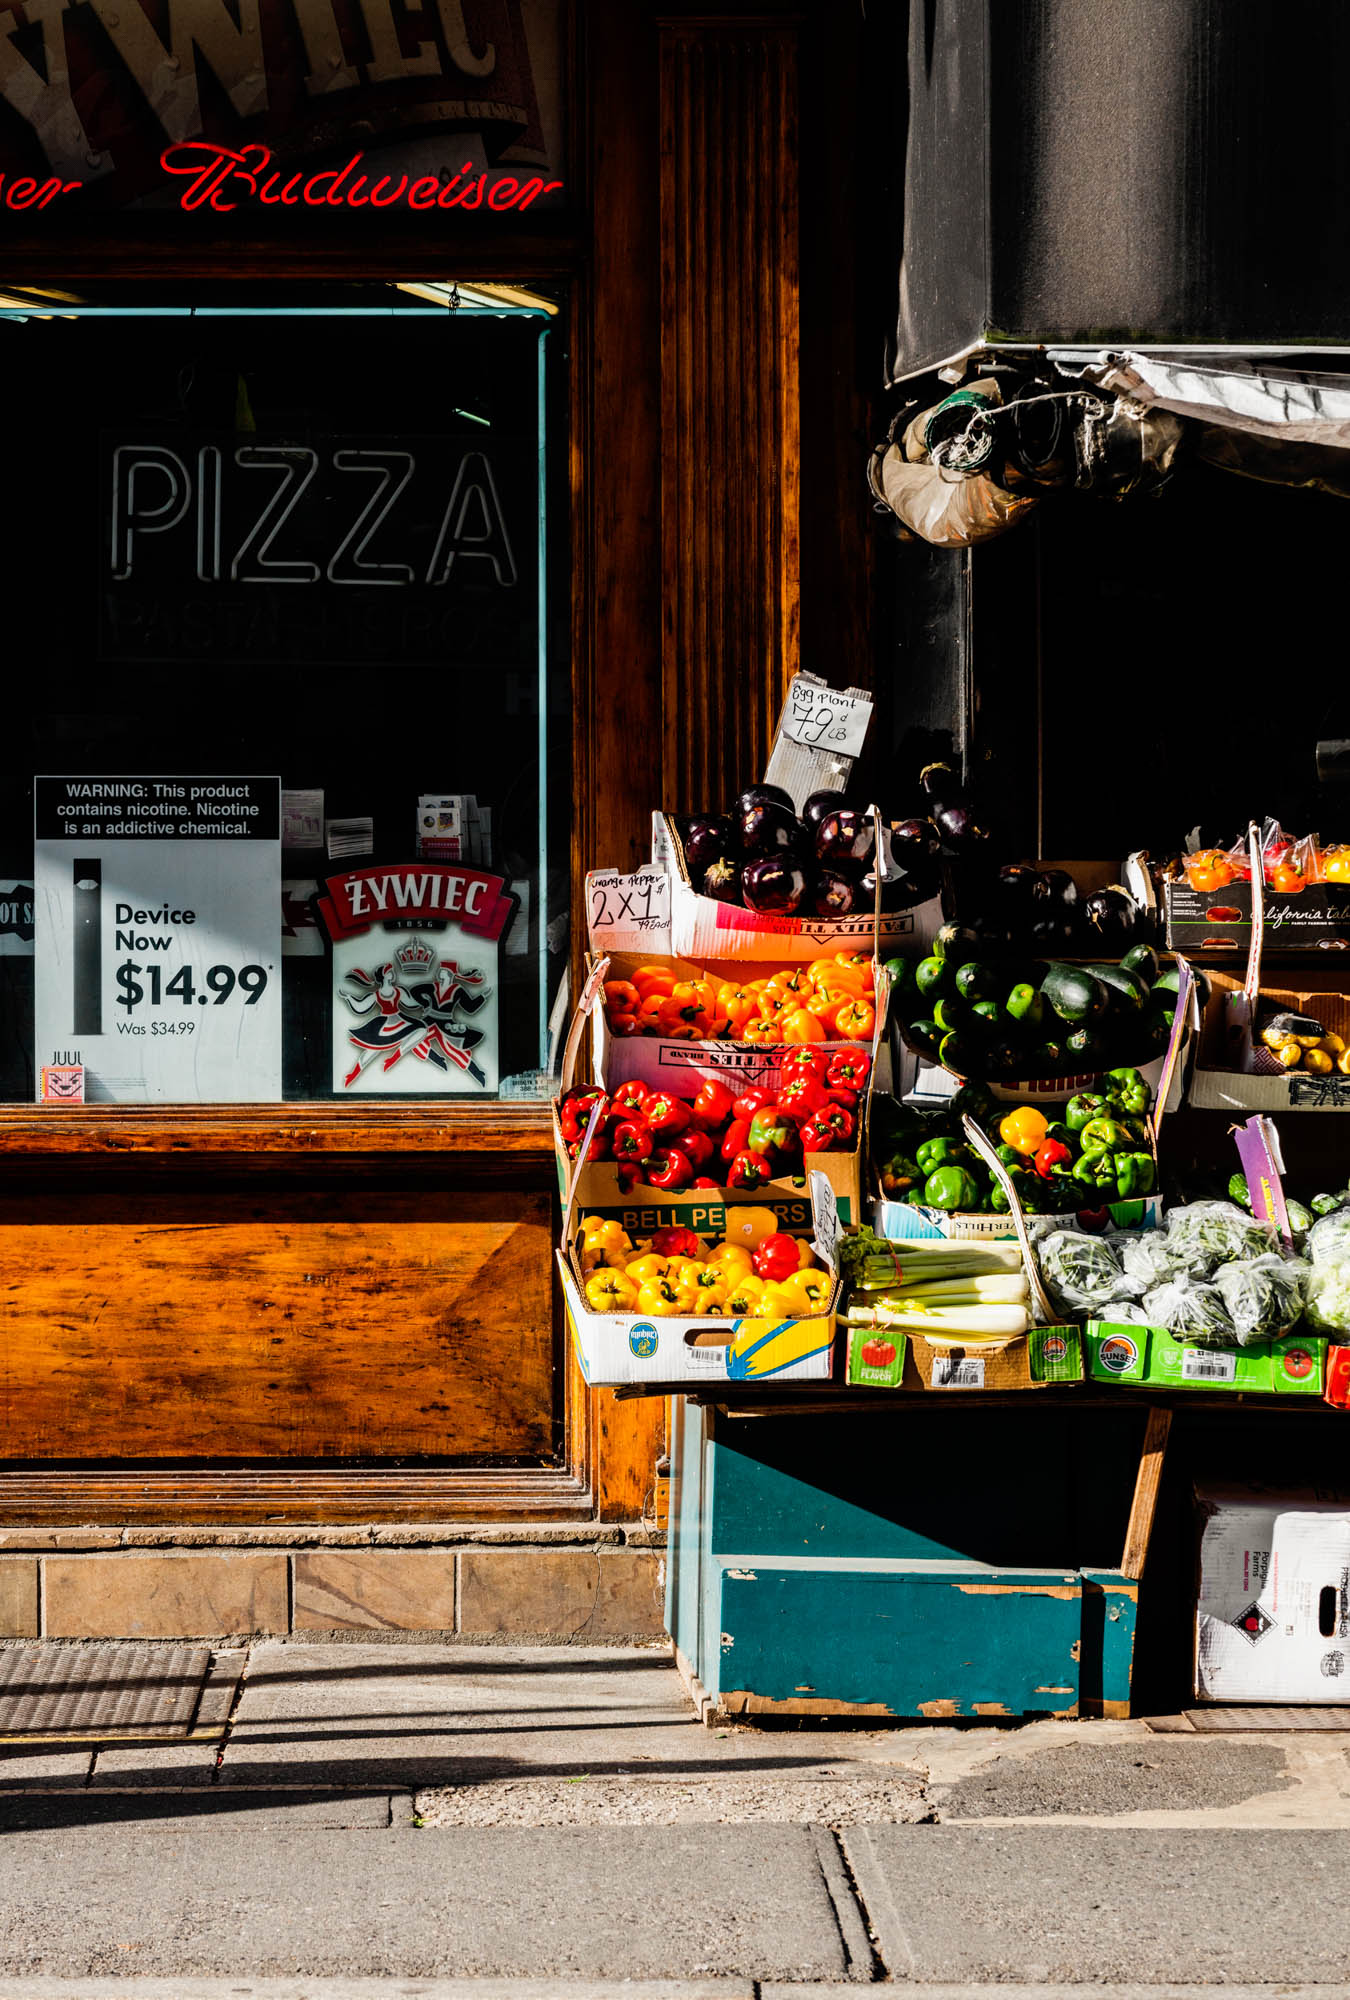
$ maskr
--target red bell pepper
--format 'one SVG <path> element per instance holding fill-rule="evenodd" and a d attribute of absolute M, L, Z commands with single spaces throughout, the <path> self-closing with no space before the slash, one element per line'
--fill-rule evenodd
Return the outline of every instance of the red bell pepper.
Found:
<path fill-rule="evenodd" d="M 836 1142 L 836 1136 L 831 1126 L 822 1115 L 817 1114 L 805 1122 L 800 1129 L 801 1142 L 804 1152 L 811 1152 L 832 1149 Z"/>
<path fill-rule="evenodd" d="M 814 1076 L 803 1070 L 793 1072 L 786 1077 L 779 1091 L 778 1106 L 795 1118 L 804 1119 L 824 1107 L 829 1100 L 826 1090 Z"/>
<path fill-rule="evenodd" d="M 722 1159 L 729 1162 L 748 1145 L 749 1119 L 737 1119 L 729 1126 L 720 1143 L 719 1151 Z"/>
<path fill-rule="evenodd" d="M 703 1190 L 718 1189 L 721 1184 L 718 1180 L 705 1176 L 696 1176 L 691 1185 L 694 1189 Z"/>
<path fill-rule="evenodd" d="M 634 1191 L 641 1181 L 642 1175 L 642 1166 L 634 1161 L 619 1161 L 616 1169 L 619 1192 L 626 1197 Z"/>
<path fill-rule="evenodd" d="M 705 1130 L 692 1125 L 672 1139 L 670 1143 L 684 1153 L 695 1170 L 701 1169 L 712 1159 L 715 1150 L 713 1138 Z"/>
<path fill-rule="evenodd" d="M 856 1116 L 859 1099 L 859 1094 L 855 1089 L 832 1087 L 826 1091 L 827 1100 Z"/>
<path fill-rule="evenodd" d="M 738 1191 L 753 1191 L 764 1185 L 771 1177 L 771 1170 L 768 1160 L 762 1155 L 747 1149 L 737 1154 L 730 1164 L 727 1176 L 727 1186 Z"/>
<path fill-rule="evenodd" d="M 586 1087 L 570 1091 L 559 1106 L 559 1122 L 564 1140 L 570 1142 L 580 1139 L 586 1128 L 595 1104 L 605 1099 L 606 1093 L 598 1087 Z"/>
<path fill-rule="evenodd" d="M 735 1098 L 733 1092 L 720 1079 L 710 1078 L 703 1082 L 693 1102 L 693 1110 L 695 1117 L 710 1127 L 721 1125 L 732 1117 Z"/>
<path fill-rule="evenodd" d="M 686 1154 L 672 1146 L 653 1153 L 646 1164 L 646 1179 L 649 1185 L 665 1190 L 686 1188 L 693 1180 L 693 1166 Z"/>
<path fill-rule="evenodd" d="M 614 1158 L 619 1161 L 627 1161 L 640 1164 L 650 1159 L 655 1149 L 655 1139 L 651 1129 L 644 1119 L 635 1116 L 616 1125 L 610 1135 Z"/>
<path fill-rule="evenodd" d="M 659 1092 L 649 1097 L 645 1109 L 646 1120 L 653 1132 L 666 1141 L 688 1128 L 691 1121 L 690 1107 L 687 1103 L 667 1092 Z"/>
<path fill-rule="evenodd" d="M 618 1087 L 612 1094 L 610 1099 L 611 1107 L 632 1114 L 636 1113 L 645 1115 L 645 1108 L 651 1095 L 649 1087 L 639 1079 L 631 1079 Z"/>
<path fill-rule="evenodd" d="M 839 1087 L 860 1091 L 866 1083 L 870 1068 L 870 1057 L 865 1049 L 858 1048 L 839 1051 L 830 1058 L 827 1074 L 827 1083 L 832 1087 Z"/>
<path fill-rule="evenodd" d="M 773 1093 L 761 1087 L 754 1087 L 744 1092 L 734 1101 L 732 1115 L 735 1120 L 750 1121 L 760 1109 L 774 1102 Z"/>
<path fill-rule="evenodd" d="M 856 1123 L 854 1115 L 842 1106 L 830 1102 L 816 1116 L 818 1121 L 827 1125 L 834 1135 L 836 1144 L 841 1146 L 847 1145 L 854 1136 Z"/>
<path fill-rule="evenodd" d="M 828 1053 L 823 1049 L 806 1044 L 790 1046 L 785 1052 L 781 1062 L 781 1071 L 784 1079 L 804 1072 L 820 1082 L 826 1081 L 830 1059 Z"/>
<path fill-rule="evenodd" d="M 763 1239 L 751 1254 L 751 1262 L 754 1273 L 766 1282 L 781 1282 L 801 1267 L 797 1239 L 782 1233 L 777 1233 Z"/>
<path fill-rule="evenodd" d="M 702 1258 L 702 1246 L 699 1238 L 693 1230 L 683 1226 L 673 1225 L 656 1229 L 651 1240 L 651 1248 L 659 1257 Z"/>
<path fill-rule="evenodd" d="M 1053 1177 L 1057 1169 L 1069 1167 L 1074 1159 L 1069 1147 L 1057 1140 L 1048 1139 L 1037 1149 L 1033 1159 L 1034 1169 L 1040 1177 L 1048 1179 Z"/>

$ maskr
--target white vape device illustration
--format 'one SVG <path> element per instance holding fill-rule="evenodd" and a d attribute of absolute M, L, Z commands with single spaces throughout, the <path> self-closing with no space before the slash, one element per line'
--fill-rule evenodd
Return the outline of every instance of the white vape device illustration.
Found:
<path fill-rule="evenodd" d="M 74 1008 L 73 1032 L 77 1035 L 101 1035 L 101 860 L 76 858 L 73 862 L 73 974 Z"/>

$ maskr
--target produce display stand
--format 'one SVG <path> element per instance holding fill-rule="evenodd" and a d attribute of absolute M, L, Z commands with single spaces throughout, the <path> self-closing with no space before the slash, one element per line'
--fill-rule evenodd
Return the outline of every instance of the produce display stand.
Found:
<path fill-rule="evenodd" d="M 1047 1386 L 1040 1394 L 822 1391 L 694 1392 L 675 1406 L 666 1613 L 679 1664 L 706 1722 L 747 1715 L 829 1715 L 910 1720 L 1129 1716 L 1140 1583 L 1149 1564 L 1168 1447 L 1178 1421 L 1200 1433 L 1258 1413 L 1336 1424 L 1338 1415 L 1314 1399 L 1191 1392 L 1147 1398 Z"/>

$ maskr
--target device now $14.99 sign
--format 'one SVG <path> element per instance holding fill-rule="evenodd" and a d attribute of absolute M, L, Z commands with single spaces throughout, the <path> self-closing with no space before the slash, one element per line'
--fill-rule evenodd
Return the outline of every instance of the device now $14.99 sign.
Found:
<path fill-rule="evenodd" d="M 83 1065 L 86 1102 L 266 1102 L 281 1097 L 280 781 L 277 777 L 39 777 L 35 782 L 35 1050 L 37 1071 L 59 1063 Z"/>

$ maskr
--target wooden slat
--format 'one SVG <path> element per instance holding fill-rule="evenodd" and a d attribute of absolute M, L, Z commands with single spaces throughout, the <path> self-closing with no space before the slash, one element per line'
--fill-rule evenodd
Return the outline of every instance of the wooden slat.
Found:
<path fill-rule="evenodd" d="M 776 717 L 799 654 L 799 499 L 800 465 L 796 25 L 742 19 L 731 24 L 703 19 L 663 22 L 660 29 L 661 467 L 664 807 L 678 811 L 719 806 L 764 770 Z"/>
<path fill-rule="evenodd" d="M 68 1195 L 34 1195 L 16 1217 L 0 1217 L 0 1358 L 0 1458 L 390 1457 L 411 1454 L 548 1458 L 553 1452 L 552 1212 L 549 1198 L 539 1194 L 387 1193 L 356 1189 L 325 1194 L 92 1194 L 73 1210 Z"/>
<path fill-rule="evenodd" d="M 578 1522 L 593 1517 L 590 1490 L 569 1475 L 548 1469 L 488 1471 L 414 1465 L 395 1470 L 354 1463 L 334 1468 L 288 1471 L 275 1467 L 148 1471 L 111 1465 L 86 1473 L 36 1468 L 0 1472 L 0 1524 L 36 1528 L 173 1523 L 175 1527 L 210 1524 L 233 1527 L 427 1522 Z M 11 1553 L 24 1545 L 8 1535 L 5 1546 Z"/>
<path fill-rule="evenodd" d="M 1147 1558 L 1173 1413 L 1171 1408 L 1156 1406 L 1149 1409 L 1121 1566 L 1123 1574 L 1127 1579 L 1136 1580 L 1142 1577 Z"/>
<path fill-rule="evenodd" d="M 383 1156 L 390 1153 L 508 1155 L 521 1167 L 552 1162 L 550 1113 L 545 1104 L 500 1104 L 466 1107 L 414 1103 L 398 1106 L 323 1104 L 308 1105 L 204 1106 L 0 1106 L 0 1154 L 64 1156 L 85 1161 L 148 1154 L 247 1156 L 270 1154 Z"/>

